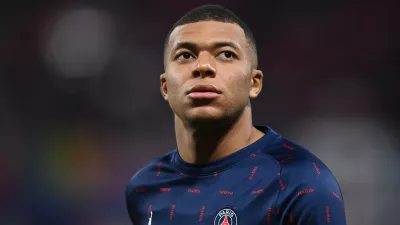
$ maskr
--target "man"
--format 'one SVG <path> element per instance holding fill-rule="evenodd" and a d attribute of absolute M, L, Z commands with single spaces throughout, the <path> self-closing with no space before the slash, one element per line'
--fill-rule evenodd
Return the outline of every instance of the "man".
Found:
<path fill-rule="evenodd" d="M 172 28 L 166 39 L 164 61 L 165 73 L 160 76 L 162 97 L 169 103 L 174 115 L 177 149 L 163 155 L 136 173 L 128 185 L 126 192 L 127 207 L 133 224 L 138 225 L 150 224 L 155 225 L 172 224 L 176 225 L 199 224 L 228 225 L 284 224 L 315 225 L 326 224 L 345 225 L 345 216 L 343 199 L 339 186 L 329 169 L 317 158 L 304 148 L 284 138 L 269 127 L 252 125 L 250 99 L 256 98 L 261 91 L 263 74 L 257 67 L 257 54 L 255 41 L 249 28 L 235 15 L 227 9 L 213 5 L 205 5 L 192 10 L 182 17 Z"/>

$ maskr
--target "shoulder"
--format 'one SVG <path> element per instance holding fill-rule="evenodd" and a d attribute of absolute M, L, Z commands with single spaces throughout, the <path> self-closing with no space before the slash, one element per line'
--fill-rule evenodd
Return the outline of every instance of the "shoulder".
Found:
<path fill-rule="evenodd" d="M 279 175 L 281 190 L 289 188 L 293 191 L 301 192 L 302 191 L 315 191 L 316 187 L 324 189 L 331 193 L 333 192 L 341 198 L 341 192 L 337 180 L 332 172 L 325 163 L 306 148 L 282 136 L 278 137 L 280 138 L 275 139 L 273 143 L 267 148 L 260 150 L 265 154 L 272 158 L 279 167 L 280 170 Z"/>
<path fill-rule="evenodd" d="M 304 202 L 310 206 L 324 202 L 338 201 L 338 203 L 342 202 L 343 197 L 338 183 L 332 171 L 316 156 L 308 149 L 284 137 L 280 137 L 268 148 L 261 151 L 270 157 L 278 164 L 280 169 L 279 176 L 279 196 L 277 200 L 277 207 L 282 209 L 290 205 L 295 202 L 298 205 Z"/>
<path fill-rule="evenodd" d="M 170 151 L 167 153 L 158 157 L 154 160 L 136 172 L 130 180 L 126 188 L 126 197 L 128 197 L 134 190 L 137 191 L 141 191 L 135 189 L 140 189 L 141 187 L 148 186 L 155 182 L 155 177 L 159 176 L 162 167 L 164 172 L 167 169 L 173 170 L 175 172 L 172 166 L 171 167 L 171 162 L 176 152 L 176 148 L 175 150 Z"/>
<path fill-rule="evenodd" d="M 297 221 L 297 224 L 321 224 L 327 221 L 342 225 L 346 224 L 343 195 L 336 179 L 331 170 L 320 159 L 307 149 L 283 137 L 280 142 L 268 153 L 279 165 L 280 169 L 279 178 L 279 192 L 276 204 L 277 212 L 284 221 Z"/>
<path fill-rule="evenodd" d="M 333 176 L 333 174 L 326 164 L 308 149 L 282 136 L 278 137 L 280 138 L 275 139 L 273 143 L 267 148 L 260 150 L 271 158 L 278 164 L 280 168 L 280 176 L 295 176 L 292 178 L 300 180 L 304 179 L 305 180 L 314 178 L 319 177 L 329 176 Z"/>

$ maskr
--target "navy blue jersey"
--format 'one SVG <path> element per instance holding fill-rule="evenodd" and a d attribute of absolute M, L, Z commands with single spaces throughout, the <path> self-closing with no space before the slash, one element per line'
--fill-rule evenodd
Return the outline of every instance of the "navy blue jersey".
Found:
<path fill-rule="evenodd" d="M 320 225 L 325 224 L 346 225 L 343 196 L 336 180 L 331 171 L 315 156 L 304 148 L 283 137 L 268 127 L 256 127 L 266 134 L 254 143 L 224 158 L 205 165 L 190 164 L 182 160 L 176 149 L 162 156 L 145 167 L 135 174 L 129 183 L 126 192 L 127 209 L 133 225 L 166 225 L 170 224 L 179 225 L 197 224 L 218 225 L 288 225 L 292 224 L 301 225 Z"/>

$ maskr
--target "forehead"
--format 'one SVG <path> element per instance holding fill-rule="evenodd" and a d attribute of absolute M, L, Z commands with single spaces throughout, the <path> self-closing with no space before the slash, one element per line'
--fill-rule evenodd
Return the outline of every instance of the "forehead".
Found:
<path fill-rule="evenodd" d="M 233 23 L 229 23 L 214 21 L 200 21 L 202 22 L 197 22 L 183 25 L 176 27 L 171 34 L 169 40 L 168 44 L 169 48 L 173 48 L 177 43 L 182 42 L 192 42 L 200 45 L 203 44 L 210 44 L 217 41 L 229 41 L 234 42 L 241 48 L 247 48 L 248 43 L 247 43 L 244 31 L 239 25 Z"/>

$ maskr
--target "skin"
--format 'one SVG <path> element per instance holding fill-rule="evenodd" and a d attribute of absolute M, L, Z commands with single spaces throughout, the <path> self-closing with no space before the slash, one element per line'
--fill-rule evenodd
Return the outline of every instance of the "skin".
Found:
<path fill-rule="evenodd" d="M 203 164 L 225 157 L 245 147 L 261 138 L 265 134 L 253 127 L 250 99 L 256 98 L 262 90 L 263 72 L 254 68 L 256 59 L 245 36 L 243 29 L 236 24 L 213 21 L 202 21 L 176 27 L 171 34 L 165 56 L 165 72 L 160 77 L 160 88 L 162 96 L 169 104 L 174 113 L 174 121 L 178 151 L 183 160 L 190 163 Z M 214 85 L 220 92 L 217 97 L 212 99 L 192 99 L 187 92 L 195 85 L 203 85 L 205 84 Z"/>

